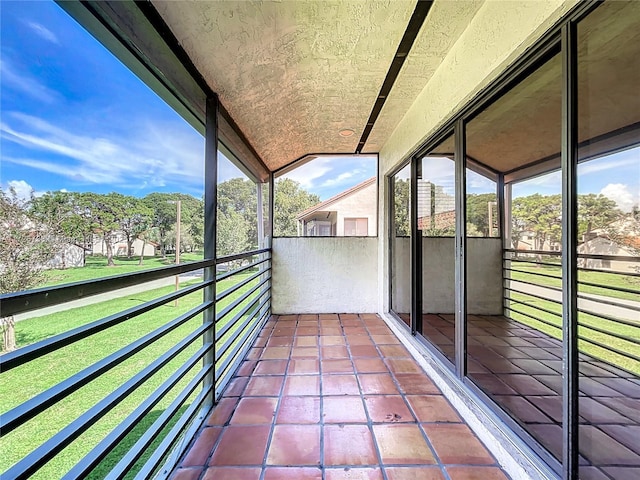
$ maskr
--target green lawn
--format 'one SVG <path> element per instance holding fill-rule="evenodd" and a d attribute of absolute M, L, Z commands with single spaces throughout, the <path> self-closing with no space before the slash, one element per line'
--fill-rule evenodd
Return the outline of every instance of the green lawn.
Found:
<path fill-rule="evenodd" d="M 0 413 L 8 410 L 114 352 L 202 302 L 202 292 L 196 292 L 180 299 L 178 307 L 171 302 L 152 311 L 130 319 L 121 324 L 0 375 Z M 0 444 L 0 473 L 13 464 L 153 361 L 200 325 L 203 318 L 199 315 L 82 388 L 3 438 Z M 50 479 L 60 477 L 84 456 L 110 431 L 126 417 L 145 398 L 203 344 L 199 338 L 146 382 L 136 391 L 85 432 L 36 474 L 32 478 Z M 35 342 L 131 307 L 172 291 L 174 287 L 165 287 L 75 309 L 17 322 L 16 331 L 19 347 Z M 160 401 L 138 426 L 136 430 L 121 442 L 119 450 L 105 459 L 92 474 L 92 478 L 102 478 L 135 440 L 169 404 L 199 370 L 202 363 L 198 363 L 172 390 L 167 397 Z M 217 287 L 219 292 L 244 279 L 252 273 L 243 272 L 219 283 Z M 222 308 L 258 282 L 254 280 L 219 303 L 218 308 Z M 228 319 L 244 305 L 254 300 L 247 300 L 232 312 Z M 233 328 L 229 335 L 238 334 Z"/>
<path fill-rule="evenodd" d="M 100 278 L 113 275 L 118 275 L 146 270 L 166 266 L 173 265 L 175 261 L 175 255 L 169 255 L 164 260 L 160 257 L 145 257 L 143 265 L 139 265 L 139 257 L 125 258 L 127 257 L 114 257 L 115 266 L 107 267 L 107 260 L 105 256 L 99 255 L 86 256 L 85 262 L 85 266 L 81 267 L 70 268 L 62 270 L 49 270 L 44 272 L 45 278 L 45 282 L 41 286 L 49 286 L 69 283 Z M 203 260 L 203 256 L 202 252 L 195 252 L 193 253 L 182 253 L 180 257 L 181 263 Z"/>

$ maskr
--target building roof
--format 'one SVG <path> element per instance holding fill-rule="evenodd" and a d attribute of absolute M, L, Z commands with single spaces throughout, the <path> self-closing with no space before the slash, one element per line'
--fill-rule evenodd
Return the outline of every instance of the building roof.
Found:
<path fill-rule="evenodd" d="M 326 210 L 324 209 L 337 201 L 349 196 L 375 183 L 377 177 L 373 177 L 344 191 L 328 199 L 308 208 L 297 215 L 295 218 L 299 220 L 316 212 Z"/>

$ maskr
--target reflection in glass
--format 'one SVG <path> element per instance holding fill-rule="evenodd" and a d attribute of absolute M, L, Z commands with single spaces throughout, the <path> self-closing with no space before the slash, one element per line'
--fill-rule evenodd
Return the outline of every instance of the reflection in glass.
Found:
<path fill-rule="evenodd" d="M 640 2 L 605 2 L 578 25 L 578 130 L 579 134 L 578 197 L 578 290 L 579 376 L 580 454 L 582 458 L 581 477 L 591 472 L 617 479 L 637 477 L 640 467 L 640 413 L 640 276 L 640 146 L 640 28 Z"/>
<path fill-rule="evenodd" d="M 410 165 L 407 165 L 391 178 L 390 206 L 391 214 L 391 250 L 390 271 L 391 310 L 397 314 L 406 324 L 410 326 L 411 292 L 410 246 Z"/>

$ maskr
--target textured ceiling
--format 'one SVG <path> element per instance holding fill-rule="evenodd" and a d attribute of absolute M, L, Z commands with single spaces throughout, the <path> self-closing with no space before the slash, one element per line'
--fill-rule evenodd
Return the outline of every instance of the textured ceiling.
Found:
<path fill-rule="evenodd" d="M 170 2 L 154 0 L 153 4 L 201 73 L 268 167 L 274 171 L 309 153 L 353 153 L 416 4 L 416 0 L 385 0 L 205 1 Z M 378 152 L 402 117 L 482 3 L 478 0 L 454 2 L 435 2 L 364 149 L 368 152 Z M 337 134 L 342 129 L 354 129 L 354 136 L 343 138 Z"/>

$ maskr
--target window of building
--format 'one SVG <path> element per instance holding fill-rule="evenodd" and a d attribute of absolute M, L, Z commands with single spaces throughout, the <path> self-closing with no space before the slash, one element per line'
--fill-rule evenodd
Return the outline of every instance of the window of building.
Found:
<path fill-rule="evenodd" d="M 368 218 L 345 218 L 344 223 L 344 236 L 368 236 Z"/>

